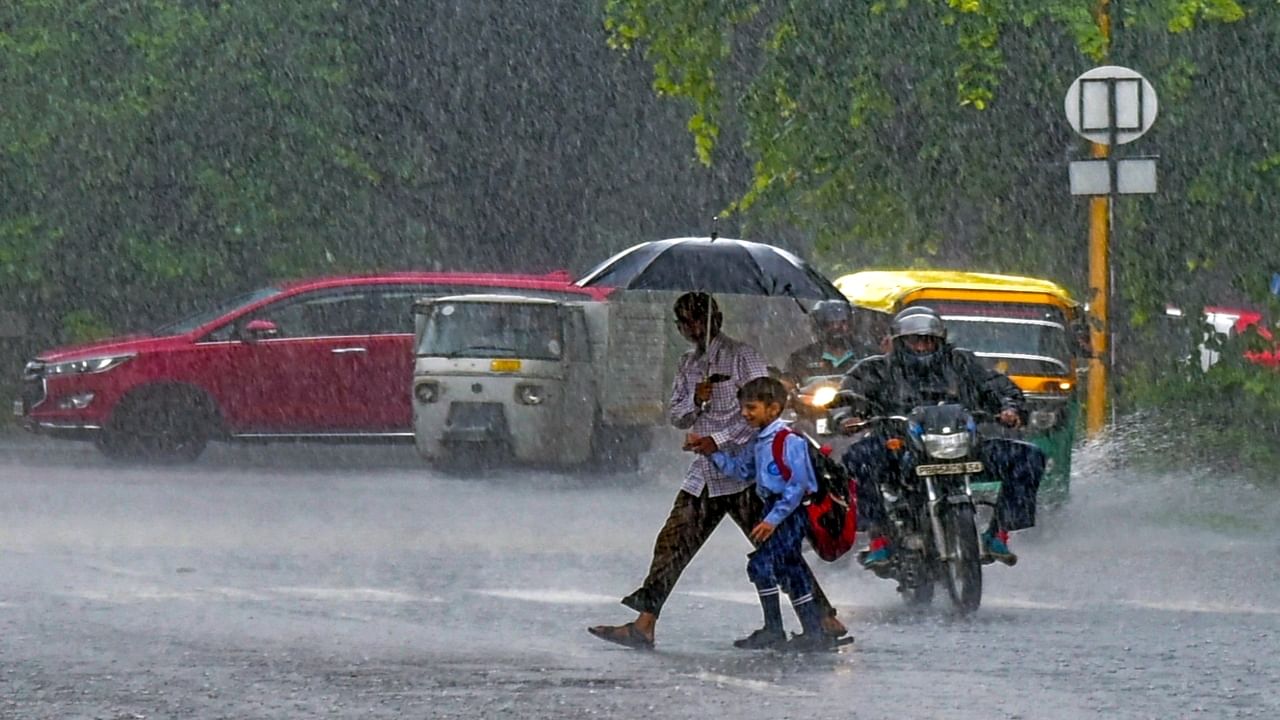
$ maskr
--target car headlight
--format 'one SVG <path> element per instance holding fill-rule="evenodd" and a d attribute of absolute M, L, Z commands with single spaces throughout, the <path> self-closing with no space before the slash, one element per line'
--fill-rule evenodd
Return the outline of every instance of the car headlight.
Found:
<path fill-rule="evenodd" d="M 970 446 L 969 434 L 964 432 L 946 434 L 923 434 L 923 440 L 924 448 L 930 456 L 939 459 L 954 459 L 963 457 L 968 453 Z"/>
<path fill-rule="evenodd" d="M 104 372 L 115 368 L 133 358 L 137 353 L 128 353 L 106 356 L 100 356 L 68 361 L 48 363 L 43 370 L 46 376 L 85 374 Z"/>
<path fill-rule="evenodd" d="M 522 384 L 517 386 L 516 391 L 516 400 L 522 404 L 532 406 L 542 404 L 545 399 L 545 394 L 541 386 L 533 384 Z"/>

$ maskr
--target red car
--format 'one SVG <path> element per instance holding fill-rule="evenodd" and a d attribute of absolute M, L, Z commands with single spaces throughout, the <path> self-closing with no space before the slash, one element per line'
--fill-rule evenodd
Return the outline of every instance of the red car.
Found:
<path fill-rule="evenodd" d="M 45 351 L 24 367 L 22 395 L 13 408 L 28 430 L 59 437 L 92 440 L 110 457 L 193 461 L 211 439 L 246 440 L 306 439 L 355 441 L 412 440 L 411 382 L 413 363 L 413 302 L 420 297 L 504 289 L 555 298 L 603 299 L 609 291 L 574 287 L 568 274 L 530 275 L 409 272 L 306 280 L 264 287 L 148 333 Z"/>
<path fill-rule="evenodd" d="M 1224 337 L 1233 337 L 1244 333 L 1250 329 L 1257 333 L 1262 346 L 1246 351 L 1243 357 L 1257 365 L 1274 369 L 1280 369 L 1280 344 L 1263 322 L 1262 313 L 1248 309 L 1232 307 L 1211 306 L 1204 309 L 1206 323 L 1218 334 Z M 1202 346 L 1201 351 L 1202 368 L 1206 369 L 1218 361 L 1218 352 Z"/>

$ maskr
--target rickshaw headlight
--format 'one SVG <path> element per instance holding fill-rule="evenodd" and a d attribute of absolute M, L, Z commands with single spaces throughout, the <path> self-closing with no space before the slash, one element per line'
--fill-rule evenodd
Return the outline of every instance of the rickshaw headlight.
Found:
<path fill-rule="evenodd" d="M 439 397 L 439 386 L 437 382 L 420 382 L 415 385 L 414 390 L 415 397 L 421 404 L 430 404 L 436 402 Z"/>
<path fill-rule="evenodd" d="M 541 386 L 534 384 L 521 384 L 516 387 L 516 400 L 522 404 L 533 406 L 542 404 L 545 399 L 545 395 Z"/>
<path fill-rule="evenodd" d="M 1029 424 L 1032 430 L 1045 430 L 1055 426 L 1057 419 L 1057 411 L 1053 410 L 1035 410 L 1030 413 Z"/>

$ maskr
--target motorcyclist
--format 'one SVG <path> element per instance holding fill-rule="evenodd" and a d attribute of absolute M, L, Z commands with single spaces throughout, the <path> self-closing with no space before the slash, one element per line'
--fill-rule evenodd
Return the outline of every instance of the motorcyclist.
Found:
<path fill-rule="evenodd" d="M 795 351 L 789 356 L 783 373 L 785 381 L 794 386 L 804 385 L 811 377 L 845 374 L 859 360 L 879 351 L 874 338 L 862 337 L 853 330 L 853 311 L 849 303 L 841 300 L 822 300 L 815 304 L 808 313 L 816 341 Z"/>
<path fill-rule="evenodd" d="M 842 390 L 851 391 L 853 416 L 843 421 L 847 429 L 861 420 L 860 413 L 872 415 L 906 415 L 916 406 L 944 401 L 957 402 L 971 410 L 989 412 L 999 423 L 1015 429 L 1025 421 L 1025 401 L 1021 391 L 1005 374 L 983 367 L 971 352 L 956 348 L 947 342 L 944 323 L 937 313 L 927 307 L 915 306 L 897 313 L 890 325 L 891 349 L 886 354 L 869 357 L 854 366 L 842 380 Z M 1045 457 L 1035 445 L 1017 440 L 985 438 L 979 451 L 984 467 L 1001 485 L 992 522 L 981 535 L 983 559 L 1013 565 L 1018 559 L 1008 546 L 1008 532 L 1034 526 L 1036 494 L 1044 471 Z M 889 450 L 881 438 L 867 437 L 852 444 L 842 458 L 850 473 L 858 479 L 859 512 L 869 524 L 870 546 L 862 555 L 863 566 L 875 571 L 887 568 L 893 551 L 882 528 L 887 520 L 877 481 L 899 471 L 900 455 Z"/>

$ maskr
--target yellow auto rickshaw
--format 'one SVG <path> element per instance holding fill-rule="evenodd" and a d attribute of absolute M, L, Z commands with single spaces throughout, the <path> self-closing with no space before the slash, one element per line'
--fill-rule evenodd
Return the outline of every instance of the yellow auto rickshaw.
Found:
<path fill-rule="evenodd" d="M 1080 404 L 1077 379 L 1081 361 L 1088 355 L 1084 308 L 1062 287 L 1044 279 L 985 273 L 930 270 L 905 270 L 897 271 L 864 271 L 839 277 L 834 283 L 854 305 L 892 314 L 915 304 L 930 307 L 944 318 L 950 343 L 973 352 L 984 364 L 1009 376 L 1024 391 L 1030 408 L 1025 438 L 1045 451 L 1049 463 L 1039 496 L 1041 505 L 1061 504 L 1069 494 L 1071 459 Z M 988 492 L 998 489 L 994 483 L 974 485 L 974 490 Z"/>

